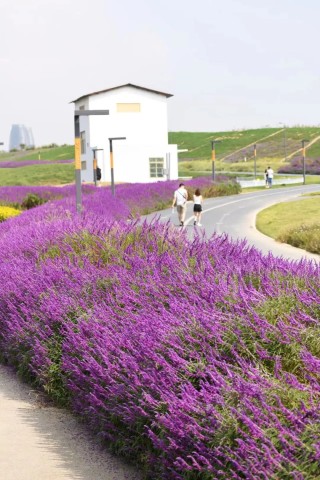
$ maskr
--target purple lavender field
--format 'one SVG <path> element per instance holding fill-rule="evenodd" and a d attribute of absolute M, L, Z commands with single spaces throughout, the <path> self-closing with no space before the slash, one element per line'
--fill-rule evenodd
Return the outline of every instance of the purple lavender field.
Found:
<path fill-rule="evenodd" d="M 301 157 L 293 157 L 289 164 L 282 165 L 278 170 L 278 174 L 279 173 L 303 174 L 303 162 Z M 311 159 L 307 158 L 305 164 L 306 174 L 315 175 L 320 175 L 320 158 Z"/>
<path fill-rule="evenodd" d="M 243 242 L 232 243 L 224 236 L 187 238 L 185 234 L 168 224 L 142 222 L 138 214 L 170 202 L 175 181 L 162 184 L 118 186 L 115 199 L 108 188 L 90 189 L 84 193 L 82 215 L 75 215 L 74 190 L 66 188 L 61 197 L 0 224 L 0 339 L 2 360 L 16 366 L 23 377 L 42 387 L 55 401 L 72 409 L 85 419 L 89 427 L 118 453 L 129 457 L 141 465 L 148 479 L 212 480 L 217 479 L 293 479 L 298 480 L 319 479 L 320 441 L 320 296 L 319 267 L 307 261 L 291 262 L 269 256 L 265 257 Z M 189 184 L 189 190 L 199 185 L 200 180 Z"/>
<path fill-rule="evenodd" d="M 40 165 L 61 164 L 72 163 L 75 161 L 72 159 L 62 159 L 60 160 L 56 160 L 53 162 L 37 160 L 25 160 L 19 161 L 15 160 L 7 161 L 1 161 L 0 164 L 0 168 L 18 168 L 26 166 L 36 165 Z"/>

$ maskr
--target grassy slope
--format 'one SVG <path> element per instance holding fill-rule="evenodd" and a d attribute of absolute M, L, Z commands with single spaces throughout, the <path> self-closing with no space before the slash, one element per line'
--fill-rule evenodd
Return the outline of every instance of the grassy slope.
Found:
<path fill-rule="evenodd" d="M 178 148 L 190 150 L 180 154 L 180 160 L 193 159 L 211 159 L 211 141 L 214 139 L 221 141 L 216 146 L 216 156 L 217 160 L 222 159 L 226 156 L 231 154 L 237 150 L 242 150 L 235 157 L 236 161 L 247 156 L 248 159 L 253 157 L 253 146 L 248 145 L 255 143 L 257 144 L 257 157 L 285 157 L 284 140 L 286 141 L 286 150 L 288 155 L 301 147 L 301 139 L 307 139 L 310 141 L 320 135 L 320 127 L 295 127 L 284 130 L 280 128 L 269 128 L 250 130 L 223 132 L 169 132 L 169 142 L 178 144 Z M 307 151 L 308 155 L 317 157 L 320 156 L 320 142 L 318 142 Z M 272 137 L 264 138 L 274 134 Z"/>
<path fill-rule="evenodd" d="M 19 161 L 34 160 L 38 160 L 40 154 L 40 160 L 46 160 L 50 161 L 59 160 L 74 159 L 74 146 L 72 145 L 70 146 L 64 146 L 49 148 L 45 148 L 41 147 L 33 150 L 22 152 L 2 152 L 0 156 L 0 161 Z"/>
<path fill-rule="evenodd" d="M 252 173 L 254 169 L 254 142 L 256 146 L 256 164 L 257 172 L 261 174 L 270 163 L 275 171 L 283 164 L 285 156 L 290 162 L 290 156 L 301 148 L 301 139 L 307 139 L 311 141 L 320 135 L 320 127 L 296 127 L 295 128 L 279 129 L 270 128 L 266 129 L 226 132 L 207 133 L 173 132 L 169 134 L 170 142 L 178 144 L 179 148 L 187 148 L 189 152 L 182 152 L 179 156 L 179 175 L 184 176 L 196 176 L 211 173 L 211 139 L 220 139 L 221 142 L 216 144 L 216 171 L 239 171 Z M 320 157 L 320 140 L 306 150 L 307 159 Z M 293 156 L 302 156 L 300 151 Z"/>
<path fill-rule="evenodd" d="M 42 165 L 34 165 L 17 168 L 0 168 L 0 186 L 19 185 L 54 185 L 70 183 L 74 181 L 74 164 L 47 164 Z"/>
<path fill-rule="evenodd" d="M 283 202 L 270 207 L 260 212 L 257 216 L 257 220 L 256 225 L 259 231 L 273 238 L 277 238 L 282 232 L 292 228 L 300 227 L 301 224 L 308 225 L 312 224 L 319 219 L 320 201 L 320 195 L 316 195 L 313 197 L 308 197 L 290 202 Z"/>

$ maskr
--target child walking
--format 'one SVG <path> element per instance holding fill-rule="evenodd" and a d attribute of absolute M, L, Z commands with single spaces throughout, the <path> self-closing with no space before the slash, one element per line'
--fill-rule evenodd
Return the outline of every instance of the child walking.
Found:
<path fill-rule="evenodd" d="M 200 222 L 202 213 L 203 198 L 201 194 L 199 187 L 195 192 L 193 196 L 194 205 L 193 209 L 194 215 L 194 225 L 202 226 Z"/>

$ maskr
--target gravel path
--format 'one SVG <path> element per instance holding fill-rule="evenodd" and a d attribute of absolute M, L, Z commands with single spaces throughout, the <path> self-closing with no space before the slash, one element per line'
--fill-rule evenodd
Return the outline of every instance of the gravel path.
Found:
<path fill-rule="evenodd" d="M 39 393 L 20 381 L 12 368 L 0 364 L 0 478 L 4 480 L 142 480 L 142 475 L 136 470 L 104 449 L 86 429 L 75 416 L 63 409 L 58 409 L 46 401 Z"/>

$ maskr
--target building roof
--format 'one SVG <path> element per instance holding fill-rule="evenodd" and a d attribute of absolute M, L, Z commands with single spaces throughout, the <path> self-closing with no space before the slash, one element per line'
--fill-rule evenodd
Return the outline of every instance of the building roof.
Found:
<path fill-rule="evenodd" d="M 142 90 L 162 95 L 166 96 L 168 98 L 174 96 L 171 94 L 162 92 L 147 88 L 128 83 L 129 84 L 126 84 L 110 88 L 90 93 L 82 96 L 70 102 L 70 103 L 74 103 L 87 97 L 111 91 L 125 87 L 131 87 Z"/>

